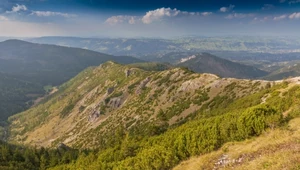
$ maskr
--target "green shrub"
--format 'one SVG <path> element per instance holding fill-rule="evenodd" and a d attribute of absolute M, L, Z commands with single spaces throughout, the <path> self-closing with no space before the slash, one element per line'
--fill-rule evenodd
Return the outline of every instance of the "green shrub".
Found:
<path fill-rule="evenodd" d="M 255 136 L 261 134 L 263 130 L 264 130 L 268 127 L 274 128 L 277 125 L 283 120 L 283 118 L 282 114 L 278 112 L 274 109 L 267 105 L 260 105 L 248 109 L 243 112 L 239 118 L 238 122 L 237 123 L 239 131 L 243 138 L 247 138 L 251 136 Z"/>

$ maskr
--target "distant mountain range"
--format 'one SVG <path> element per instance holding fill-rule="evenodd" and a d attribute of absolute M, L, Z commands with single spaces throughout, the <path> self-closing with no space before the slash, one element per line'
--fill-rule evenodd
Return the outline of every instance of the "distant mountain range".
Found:
<path fill-rule="evenodd" d="M 192 51 L 201 52 L 224 51 L 260 53 L 276 53 L 299 52 L 300 44 L 300 40 L 296 37 L 277 37 L 243 36 L 210 37 L 201 37 L 191 36 L 189 37 L 180 37 L 172 39 L 144 38 L 90 38 L 68 37 L 48 37 L 32 38 L 24 39 L 27 41 L 45 44 L 53 44 L 72 47 L 84 48 L 114 55 L 127 55 L 144 58 L 145 57 L 150 57 L 154 55 L 159 55 L 177 51 L 186 51 L 184 52 Z"/>
<path fill-rule="evenodd" d="M 100 53 L 93 51 L 78 48 L 74 48 L 51 45 L 36 44 L 18 40 L 8 40 L 0 43 L 0 71 L 20 76 L 43 85 L 57 85 L 62 83 L 74 76 L 87 67 L 92 66 L 97 66 L 102 63 L 111 60 L 120 63 L 126 64 L 138 62 L 142 62 L 142 60 L 131 57 L 125 56 L 114 56 Z"/>

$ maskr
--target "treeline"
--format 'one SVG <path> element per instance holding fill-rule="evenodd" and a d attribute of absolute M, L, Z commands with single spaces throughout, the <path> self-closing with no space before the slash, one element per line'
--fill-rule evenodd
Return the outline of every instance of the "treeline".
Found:
<path fill-rule="evenodd" d="M 72 161 L 77 159 L 79 152 L 78 150 L 71 149 L 66 147 L 62 147 L 57 149 L 51 149 L 40 148 L 40 149 L 28 147 L 24 147 L 13 145 L 8 144 L 0 141 L 0 169 L 3 170 L 44 170 L 58 165 L 71 163 Z M 86 153 L 85 151 L 80 154 Z"/>
<path fill-rule="evenodd" d="M 39 96 L 44 94 L 45 93 L 41 85 L 37 84 L 31 83 L 27 81 L 20 80 L 11 75 L 5 74 L 0 72 L 0 121 L 6 120 L 8 117 L 14 114 L 22 111 L 30 106 L 31 106 L 32 102 L 31 101 Z"/>

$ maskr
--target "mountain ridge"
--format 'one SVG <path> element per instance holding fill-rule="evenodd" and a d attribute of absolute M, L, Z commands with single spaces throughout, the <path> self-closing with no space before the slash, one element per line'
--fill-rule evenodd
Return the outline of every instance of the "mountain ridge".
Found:
<path fill-rule="evenodd" d="M 228 142 L 243 141 L 263 134 L 267 131 L 284 127 L 289 121 L 299 116 L 298 106 L 300 102 L 297 98 L 300 94 L 299 77 L 282 81 L 248 80 L 244 79 L 222 78 L 212 74 L 201 74 L 192 72 L 184 68 L 177 68 L 161 71 L 147 71 L 126 65 L 121 65 L 114 62 L 107 62 L 97 67 L 89 67 L 74 78 L 59 87 L 57 92 L 45 99 L 38 105 L 24 112 L 10 117 L 9 136 L 9 142 L 32 146 L 54 148 L 61 145 L 80 150 L 72 162 L 64 163 L 58 166 L 52 166 L 51 170 L 77 169 L 171 169 L 182 161 L 194 156 L 202 155 L 217 150 Z M 91 150 L 91 152 L 84 152 L 84 150 Z"/>
<path fill-rule="evenodd" d="M 61 142 L 66 143 L 71 142 L 71 146 L 79 147 L 86 141 L 86 137 L 78 137 L 72 142 L 74 139 L 62 137 L 69 133 L 76 134 L 73 130 L 73 124 L 65 128 L 66 123 L 59 123 L 60 121 L 77 122 L 77 128 L 84 129 L 79 131 L 93 133 L 92 127 L 96 128 L 106 121 L 111 118 L 112 122 L 108 121 L 109 126 L 113 126 L 115 121 L 121 121 L 124 126 L 129 122 L 120 120 L 117 115 L 121 114 L 129 119 L 136 119 L 133 123 L 139 120 L 135 118 L 137 116 L 142 118 L 144 124 L 147 124 L 145 119 L 152 119 L 158 122 L 164 122 L 170 125 L 174 124 L 181 119 L 183 120 L 195 111 L 200 109 L 204 103 L 208 102 L 219 95 L 224 95 L 230 92 L 222 91 L 229 88 L 231 93 L 229 98 L 238 98 L 244 95 L 258 90 L 260 86 L 264 86 L 269 82 L 263 81 L 259 82 L 248 80 L 241 80 L 230 78 L 223 79 L 211 74 L 197 74 L 181 68 L 176 68 L 160 72 L 150 72 L 130 67 L 117 64 L 113 62 L 107 62 L 94 69 L 90 68 L 80 74 L 59 88 L 61 93 L 56 94 L 55 98 L 41 105 L 39 110 L 46 106 L 53 107 L 47 103 L 55 103 L 59 107 L 53 110 L 45 109 L 45 118 L 38 118 L 36 107 L 25 112 L 10 118 L 12 125 L 34 130 L 37 127 L 31 127 L 34 123 L 25 126 L 16 124 L 19 115 L 23 122 L 30 117 L 40 120 L 47 120 L 49 115 L 53 120 L 43 128 L 53 131 L 52 127 L 58 129 L 58 124 L 54 127 L 53 121 L 61 124 L 60 129 L 69 129 L 67 133 L 58 135 L 58 131 L 63 131 L 59 129 L 54 133 L 61 138 L 54 143 Z M 26 143 L 35 143 L 38 147 L 39 143 L 38 140 L 45 137 L 37 135 L 44 133 L 37 131 L 31 134 L 31 137 L 27 136 L 25 130 Z M 49 143 L 49 140 L 53 141 L 49 135 L 45 141 L 47 146 L 56 145 Z M 94 118 L 98 123 L 87 126 Z M 182 107 L 180 112 L 171 109 L 175 107 Z M 178 102 L 182 97 L 187 101 L 183 103 Z M 245 94 L 238 92 L 238 88 L 242 88 Z M 145 110 L 146 106 L 152 108 L 150 112 Z M 135 114 L 135 112 L 142 112 L 142 115 Z M 161 116 L 160 109 L 165 113 Z M 142 105 L 136 105 L 136 103 L 145 103 Z M 196 93 L 188 97 L 189 93 Z M 171 93 L 175 96 L 171 99 Z M 237 82 L 241 86 L 236 86 Z M 254 86 L 258 86 L 255 91 Z M 105 76 L 101 74 L 106 72 Z M 77 120 L 78 115 L 81 118 Z M 10 132 L 14 134 L 15 130 Z M 50 131 L 45 134 L 51 134 Z M 38 122 L 37 126 L 41 127 Z M 23 117 L 27 114 L 27 118 Z"/>

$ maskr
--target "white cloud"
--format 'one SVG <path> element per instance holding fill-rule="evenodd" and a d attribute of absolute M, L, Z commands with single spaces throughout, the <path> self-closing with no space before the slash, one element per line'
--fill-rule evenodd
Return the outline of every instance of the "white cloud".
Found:
<path fill-rule="evenodd" d="M 39 17 L 44 17 L 57 16 L 61 16 L 67 18 L 75 17 L 78 15 L 72 14 L 58 12 L 46 11 L 31 11 L 33 12 L 29 15 L 35 15 Z"/>
<path fill-rule="evenodd" d="M 295 4 L 300 3 L 300 0 L 292 0 L 294 1 L 289 1 L 290 6 L 291 4 Z"/>
<path fill-rule="evenodd" d="M 0 15 L 0 21 L 8 21 L 9 19 L 7 17 L 3 16 Z"/>
<path fill-rule="evenodd" d="M 279 0 L 280 3 L 282 3 L 286 2 L 286 0 Z"/>
<path fill-rule="evenodd" d="M 110 25 L 115 25 L 120 23 L 124 23 L 125 21 L 125 23 L 134 24 L 136 23 L 137 18 L 136 16 L 120 15 L 118 16 L 113 16 L 107 19 L 105 22 L 106 23 Z"/>
<path fill-rule="evenodd" d="M 6 13 L 16 13 L 20 11 L 27 11 L 28 10 L 26 6 L 24 5 L 15 4 L 17 5 L 15 6 L 13 6 L 11 11 L 6 11 Z"/>
<path fill-rule="evenodd" d="M 287 18 L 287 15 L 284 14 L 284 15 L 274 17 L 273 20 L 276 21 L 281 20 Z"/>
<path fill-rule="evenodd" d="M 300 19 L 300 12 L 296 13 L 294 13 L 290 15 L 289 16 L 290 19 Z"/>
<path fill-rule="evenodd" d="M 221 7 L 220 10 L 222 12 L 228 12 L 232 10 L 235 6 L 236 5 L 229 5 L 229 7 Z"/>
<path fill-rule="evenodd" d="M 160 21 L 167 18 L 178 17 L 198 16 L 202 16 L 205 17 L 214 14 L 211 12 L 201 12 L 203 13 L 198 12 L 194 12 L 182 11 L 176 9 L 166 8 L 158 8 L 158 9 L 146 12 L 147 13 L 143 16 L 134 16 L 124 15 L 112 16 L 107 19 L 106 19 L 105 23 L 109 24 L 110 25 L 114 25 L 122 23 L 134 24 L 139 23 L 149 24 L 156 21 Z"/>
<path fill-rule="evenodd" d="M 212 14 L 212 12 L 202 12 L 201 15 L 204 16 L 208 16 Z"/>
<path fill-rule="evenodd" d="M 149 24 L 155 21 L 158 21 L 164 18 L 170 17 L 183 16 L 189 16 L 200 15 L 200 13 L 196 12 L 190 12 L 177 10 L 175 7 L 174 9 L 168 8 L 160 8 L 155 10 L 149 11 L 142 17 L 142 22 L 146 24 Z"/>
<path fill-rule="evenodd" d="M 18 13 L 22 11 L 29 11 L 25 13 L 27 14 L 34 15 L 35 15 L 39 17 L 43 17 L 58 16 L 64 17 L 66 18 L 75 17 L 78 15 L 72 14 L 58 12 L 46 11 L 31 11 L 31 14 L 28 9 L 25 5 L 22 5 L 16 4 L 16 6 L 13 6 L 11 10 L 12 11 L 6 11 L 6 13 Z"/>
<path fill-rule="evenodd" d="M 230 14 L 225 17 L 227 19 L 235 19 L 235 18 L 239 19 L 248 17 L 252 17 L 255 15 L 253 14 L 236 13 L 232 13 L 234 14 Z"/>

